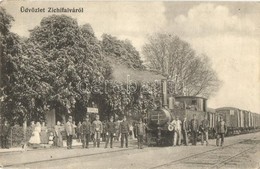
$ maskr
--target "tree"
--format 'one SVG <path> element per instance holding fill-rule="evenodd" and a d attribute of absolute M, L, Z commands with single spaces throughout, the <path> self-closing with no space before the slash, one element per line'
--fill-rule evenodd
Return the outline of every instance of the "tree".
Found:
<path fill-rule="evenodd" d="M 139 70 L 143 70 L 144 68 L 143 64 L 142 66 L 142 61 L 140 57 L 139 53 L 131 43 L 129 40 L 123 40 L 125 41 L 119 40 L 117 38 L 107 34 L 103 34 L 102 37 L 102 47 L 104 55 L 105 56 L 107 60 L 113 60 L 109 62 L 111 63 L 110 64 L 116 65 L 115 61 L 124 65 L 126 65 L 130 68 Z"/>
<path fill-rule="evenodd" d="M 14 21 L 13 17 L 11 15 L 7 14 L 5 9 L 1 7 L 0 8 L 0 62 L 0 100 L 1 116 L 3 116 L 9 120 L 9 121 L 13 122 L 13 118 L 17 118 L 17 116 L 13 110 L 14 110 L 19 106 L 12 100 L 15 98 L 15 94 L 12 92 L 14 87 L 15 86 L 13 85 L 18 83 L 17 78 L 18 68 L 18 64 L 17 59 L 18 61 L 21 54 L 22 48 L 20 44 L 21 40 L 20 40 L 19 36 L 11 32 L 10 31 L 12 21 Z"/>
<path fill-rule="evenodd" d="M 183 95 L 185 91 L 186 95 L 196 96 L 198 95 L 208 97 L 212 95 L 219 88 L 220 82 L 215 71 L 211 67 L 209 59 L 206 55 L 199 55 L 192 49 L 188 43 L 182 40 L 178 37 L 174 35 L 168 34 L 158 33 L 153 35 L 149 36 L 148 41 L 143 47 L 142 52 L 144 56 L 148 62 L 149 69 L 159 72 L 163 75 L 170 78 L 174 84 L 172 90 L 172 92 L 178 95 Z"/>
<path fill-rule="evenodd" d="M 79 83 L 84 82 L 85 86 L 90 88 L 92 82 L 99 78 L 110 78 L 110 68 L 102 58 L 102 53 L 100 44 L 94 34 L 94 32 L 89 24 L 79 26 L 76 20 L 70 17 L 63 15 L 53 15 L 42 19 L 40 25 L 32 30 L 31 31 L 28 41 L 41 51 L 43 58 L 47 60 L 48 64 L 45 64 L 50 72 L 48 77 L 43 80 L 51 86 L 52 90 L 50 90 L 49 96 L 50 106 L 55 107 L 63 106 L 68 113 L 75 112 L 75 104 L 79 103 L 84 110 L 78 110 L 86 112 L 86 108 L 89 97 L 87 94 L 79 90 L 78 85 Z"/>

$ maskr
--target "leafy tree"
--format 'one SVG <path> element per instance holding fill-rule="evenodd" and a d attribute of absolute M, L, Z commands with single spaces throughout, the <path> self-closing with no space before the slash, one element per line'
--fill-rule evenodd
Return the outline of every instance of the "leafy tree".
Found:
<path fill-rule="evenodd" d="M 96 38 L 90 25 L 78 26 L 77 21 L 74 19 L 64 15 L 53 15 L 42 19 L 40 25 L 31 31 L 30 38 L 27 40 L 42 51 L 42 55 L 48 62 L 48 69 L 50 72 L 49 76 L 46 78 L 46 82 L 49 83 L 52 88 L 49 94 L 50 96 L 49 100 L 53 103 L 52 107 L 62 106 L 66 108 L 65 110 L 69 112 L 73 112 L 76 103 L 79 102 L 85 106 L 81 107 L 85 110 L 78 110 L 81 111 L 85 111 L 89 97 L 88 94 L 79 90 L 78 86 L 82 81 L 87 87 L 91 88 L 90 84 L 99 78 L 110 78 L 110 67 L 103 61 L 102 57 L 101 47 L 98 40 Z"/>
<path fill-rule="evenodd" d="M 107 34 L 103 34 L 102 37 L 102 47 L 104 55 L 107 59 L 108 60 L 113 60 L 109 63 L 114 64 L 116 64 L 113 62 L 124 64 L 122 65 L 126 65 L 130 68 L 134 69 L 143 70 L 144 68 L 143 64 L 142 66 L 142 61 L 140 57 L 139 53 L 131 43 L 129 40 L 127 40 L 121 41 L 123 40 L 118 40 L 117 38 Z"/>
<path fill-rule="evenodd" d="M 129 40 L 120 40 L 112 36 L 107 34 L 103 34 L 102 37 L 102 42 L 101 40 L 103 54 L 105 58 L 109 63 L 114 71 L 121 71 L 118 69 L 118 65 L 122 65 L 120 66 L 125 67 L 130 70 L 128 71 L 134 70 L 138 70 L 135 73 L 146 70 L 141 59 L 139 53 L 131 43 Z M 141 94 L 138 89 L 134 92 L 127 92 L 127 86 L 126 82 L 123 82 L 114 77 L 112 73 L 114 82 L 107 84 L 107 91 L 104 96 L 107 104 L 108 102 L 110 112 L 114 113 L 118 116 L 128 115 L 129 116 L 139 116 L 142 110 L 141 103 L 139 100 Z M 142 83 L 138 82 L 136 87 L 140 88 L 141 84 Z"/>
<path fill-rule="evenodd" d="M 17 106 L 16 102 L 13 101 L 14 97 L 15 99 L 15 94 L 13 92 L 14 84 L 18 84 L 17 78 L 18 68 L 18 64 L 17 60 L 18 60 L 21 53 L 22 48 L 20 44 L 20 38 L 15 34 L 11 32 L 10 31 L 12 21 L 14 21 L 14 18 L 8 14 L 7 14 L 5 9 L 1 7 L 0 8 L 0 62 L 0 90 L 1 88 L 0 100 L 1 116 L 3 116 L 7 118 L 7 119 L 11 121 L 13 116 L 16 118 L 14 110 Z"/>

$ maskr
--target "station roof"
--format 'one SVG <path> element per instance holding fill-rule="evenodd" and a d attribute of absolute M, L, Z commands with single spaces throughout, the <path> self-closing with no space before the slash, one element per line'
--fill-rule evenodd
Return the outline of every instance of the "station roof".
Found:
<path fill-rule="evenodd" d="M 217 108 L 216 111 L 221 110 L 240 110 L 248 112 L 252 112 L 249 110 L 244 110 L 239 108 L 233 107 L 219 107 L 221 108 Z"/>

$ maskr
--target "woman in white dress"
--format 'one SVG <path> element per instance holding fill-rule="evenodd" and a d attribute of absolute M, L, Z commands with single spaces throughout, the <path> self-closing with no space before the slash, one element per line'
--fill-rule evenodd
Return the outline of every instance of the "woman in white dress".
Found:
<path fill-rule="evenodd" d="M 38 122 L 37 122 L 31 137 L 29 141 L 30 144 L 40 144 L 41 142 L 40 136 L 41 128 L 41 124 Z"/>

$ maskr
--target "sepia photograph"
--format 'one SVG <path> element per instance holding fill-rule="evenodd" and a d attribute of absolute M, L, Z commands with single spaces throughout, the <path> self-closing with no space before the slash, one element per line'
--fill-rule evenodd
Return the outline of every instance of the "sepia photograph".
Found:
<path fill-rule="evenodd" d="M 0 169 L 179 169 L 260 169 L 260 2 L 256 1 L 148 1 L 106 1 L 10 0 L 0 0 Z"/>

